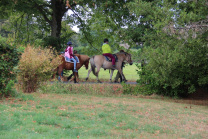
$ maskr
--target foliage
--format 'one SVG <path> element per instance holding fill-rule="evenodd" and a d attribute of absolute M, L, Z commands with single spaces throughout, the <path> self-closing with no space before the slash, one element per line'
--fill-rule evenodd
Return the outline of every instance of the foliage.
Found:
<path fill-rule="evenodd" d="M 51 78 L 54 71 L 60 63 L 61 61 L 59 56 L 58 55 L 54 55 L 54 50 L 51 48 L 46 48 L 44 49 L 39 47 L 37 48 L 31 47 L 33 46 L 28 45 L 25 49 L 25 50 L 20 59 L 18 66 L 18 80 L 19 84 L 23 90 L 23 92 L 33 92 L 39 87 L 40 83 L 47 80 Z"/>
<path fill-rule="evenodd" d="M 164 43 L 159 47 L 155 49 L 147 48 L 145 49 L 144 54 L 148 60 L 148 64 L 145 65 L 142 71 L 139 72 L 142 79 L 138 82 L 143 84 L 146 83 L 150 90 L 155 90 L 159 94 L 170 96 L 185 96 L 189 93 L 195 92 L 197 88 L 201 87 L 205 87 L 208 83 L 207 70 L 208 72 L 208 65 L 206 64 L 208 61 L 207 55 L 208 51 L 207 45 L 199 39 L 192 39 L 185 43 L 181 40 L 176 40 L 181 44 L 175 44 L 173 39 L 168 42 L 170 43 Z"/>
<path fill-rule="evenodd" d="M 19 59 L 20 52 L 18 50 L 15 46 L 12 46 L 6 43 L 6 39 L 0 36 L 0 57 L 1 55 L 0 62 L 0 96 L 8 96 L 12 94 L 13 94 L 13 89 L 12 89 L 15 78 L 15 75 L 13 69 L 17 64 Z"/>
<path fill-rule="evenodd" d="M 103 39 L 108 37 L 111 40 L 113 48 L 114 49 L 118 48 L 118 44 L 122 41 L 125 36 L 121 36 L 120 28 L 126 26 L 127 24 L 131 24 L 132 19 L 134 19 L 133 15 L 129 14 L 129 10 L 126 4 L 134 0 L 125 1 L 121 0 L 108 1 L 98 0 L 90 1 L 92 0 L 78 0 L 74 1 L 70 0 L 62 0 L 56 1 L 52 0 L 46 1 L 47 0 L 30 1 L 20 0 L 13 2 L 13 1 L 8 3 L 6 0 L 1 0 L 4 5 L 4 9 L 12 10 L 19 15 L 14 22 L 14 26 L 15 30 L 21 38 L 27 40 L 29 43 L 29 38 L 31 34 L 32 29 L 27 27 L 30 26 L 35 27 L 34 31 L 36 36 L 39 39 L 49 36 L 55 38 L 62 38 L 66 39 L 66 36 L 70 37 L 70 34 L 64 35 L 66 28 L 65 24 L 72 26 L 76 25 L 80 30 L 83 39 L 81 39 L 84 43 L 88 43 L 88 46 L 92 49 L 99 49 Z M 57 48 L 55 49 L 59 50 L 60 44 L 56 44 L 52 46 Z M 23 31 L 20 32 L 16 29 L 20 27 Z M 22 32 L 26 37 L 25 37 L 21 36 Z M 128 39 L 124 40 L 128 42 Z"/>
<path fill-rule="evenodd" d="M 133 22 L 133 27 L 137 29 L 131 34 L 134 40 L 140 40 L 144 44 L 141 52 L 141 62 L 148 63 L 142 67 L 138 66 L 141 70 L 138 71 L 141 79 L 137 81 L 146 87 L 147 92 L 155 92 L 162 95 L 173 96 L 185 96 L 189 93 L 194 93 L 199 87 L 205 87 L 208 81 L 206 77 L 207 71 L 207 44 L 206 33 L 208 29 L 204 23 L 207 23 L 207 8 L 206 1 L 201 0 L 197 1 L 177 1 L 175 0 L 171 1 L 167 0 L 161 1 L 156 1 L 142 0 L 129 3 L 128 6 L 132 13 L 139 18 L 139 22 Z M 141 34 L 137 31 L 140 30 Z"/>
<path fill-rule="evenodd" d="M 35 18 L 31 15 L 28 13 L 16 12 L 10 16 L 6 19 L 1 22 L 1 30 L 4 32 L 0 32 L 2 36 L 6 36 L 12 43 L 24 45 L 26 46 L 27 44 L 28 43 L 36 45 L 41 45 L 41 40 L 50 33 L 47 30 L 37 22 Z"/>
<path fill-rule="evenodd" d="M 44 44 L 43 42 L 43 46 L 57 46 L 55 48 L 57 51 L 61 49 L 63 46 L 61 46 L 61 39 L 59 38 L 48 36 L 50 37 L 45 37 L 43 40 Z"/>

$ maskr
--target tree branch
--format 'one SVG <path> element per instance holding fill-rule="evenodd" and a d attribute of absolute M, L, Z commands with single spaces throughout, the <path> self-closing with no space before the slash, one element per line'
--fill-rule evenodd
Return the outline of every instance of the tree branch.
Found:
<path fill-rule="evenodd" d="M 83 28 L 83 32 L 86 39 L 91 46 L 92 47 L 96 50 L 100 52 L 101 52 L 101 51 L 97 49 L 93 46 L 91 41 L 89 39 L 86 33 L 87 31 L 85 29 L 84 24 L 82 20 L 78 14 L 72 9 L 70 10 L 77 16 L 79 21 L 80 21 L 81 25 Z"/>
<path fill-rule="evenodd" d="M 46 13 L 50 14 L 50 12 L 45 10 L 43 7 L 43 5 L 41 6 L 34 1 L 32 0 L 28 0 L 31 2 L 32 2 L 37 9 L 41 14 L 46 21 L 47 22 L 51 25 L 52 24 L 51 20 L 47 17 Z M 50 6 L 51 5 L 45 4 L 45 7 L 47 5 L 49 8 Z"/>

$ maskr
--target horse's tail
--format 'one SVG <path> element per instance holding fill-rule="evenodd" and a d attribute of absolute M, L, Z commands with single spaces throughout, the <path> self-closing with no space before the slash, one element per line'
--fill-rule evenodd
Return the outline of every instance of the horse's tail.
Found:
<path fill-rule="evenodd" d="M 95 66 L 96 68 L 94 60 L 94 55 L 91 59 L 90 57 L 90 63 L 93 74 L 96 75 L 95 70 Z"/>

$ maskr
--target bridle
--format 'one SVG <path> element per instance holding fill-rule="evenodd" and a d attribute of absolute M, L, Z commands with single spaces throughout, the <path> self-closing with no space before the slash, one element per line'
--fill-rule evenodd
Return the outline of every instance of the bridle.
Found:
<path fill-rule="evenodd" d="M 126 52 L 125 53 L 126 57 L 126 61 L 129 63 L 133 62 L 131 60 L 131 54 L 130 54 Z"/>

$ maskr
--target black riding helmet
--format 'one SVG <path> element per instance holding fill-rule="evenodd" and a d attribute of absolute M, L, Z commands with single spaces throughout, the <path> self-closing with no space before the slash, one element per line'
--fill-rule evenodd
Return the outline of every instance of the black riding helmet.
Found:
<path fill-rule="evenodd" d="M 104 43 L 109 42 L 109 41 L 106 37 L 104 40 Z"/>

